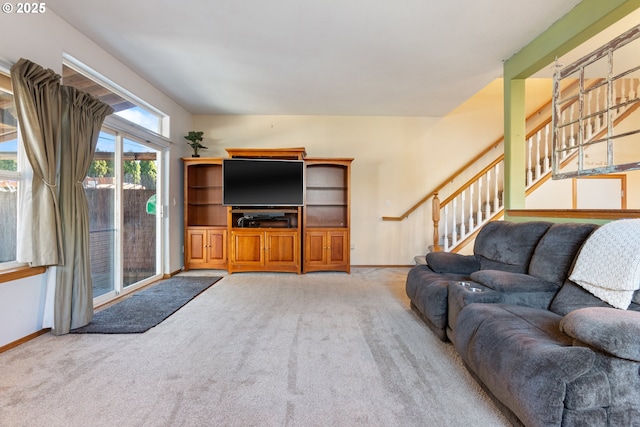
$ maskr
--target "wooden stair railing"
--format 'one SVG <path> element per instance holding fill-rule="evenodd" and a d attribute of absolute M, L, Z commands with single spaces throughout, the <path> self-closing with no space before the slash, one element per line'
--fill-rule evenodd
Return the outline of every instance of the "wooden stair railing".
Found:
<path fill-rule="evenodd" d="M 433 251 L 454 251 L 473 239 L 484 223 L 499 217 L 505 212 L 502 200 L 502 185 L 500 172 L 504 169 L 504 157 L 503 153 L 441 202 L 439 198 L 440 192 L 468 169 L 497 147 L 503 141 L 501 137 L 435 188 L 400 217 L 382 217 L 386 221 L 402 221 L 427 201 L 432 200 L 433 240 Z M 528 117 L 527 122 L 533 121 L 542 114 L 548 115 L 546 119 L 539 121 L 527 134 L 525 140 L 528 146 L 526 170 L 526 196 L 531 193 L 551 177 L 551 100 Z M 636 103 L 622 111 L 615 119 L 614 126 L 623 120 L 639 107 L 640 103 Z M 601 138 L 607 130 L 604 128 L 592 133 L 590 140 Z M 560 165 L 566 165 L 575 157 L 576 153 L 565 155 Z M 604 79 L 594 79 L 588 87 L 597 87 Z M 576 90 L 578 86 L 578 81 L 566 88 L 565 91 Z M 442 235 L 444 248 L 440 246 L 440 227 L 444 229 Z M 562 112 L 573 109 L 569 103 L 562 108 Z M 451 231 L 448 227 L 451 219 Z M 571 147 L 571 140 L 566 145 Z"/>

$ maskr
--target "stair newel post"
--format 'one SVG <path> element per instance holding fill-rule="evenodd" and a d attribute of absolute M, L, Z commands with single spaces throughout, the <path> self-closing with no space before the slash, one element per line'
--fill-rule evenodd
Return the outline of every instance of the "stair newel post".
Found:
<path fill-rule="evenodd" d="M 439 244 L 440 239 L 439 234 L 440 210 L 440 201 L 438 196 L 438 192 L 433 193 L 432 206 L 432 210 L 433 232 L 433 252 L 439 252 L 443 250 Z"/>

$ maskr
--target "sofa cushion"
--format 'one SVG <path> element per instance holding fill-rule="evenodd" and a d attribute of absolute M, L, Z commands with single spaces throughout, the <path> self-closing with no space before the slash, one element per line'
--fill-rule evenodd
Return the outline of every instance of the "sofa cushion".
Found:
<path fill-rule="evenodd" d="M 549 310 L 561 316 L 564 316 L 572 311 L 586 307 L 607 307 L 611 308 L 612 306 L 591 294 L 587 291 L 568 279 L 554 297 L 550 305 Z M 634 311 L 640 311 L 640 305 L 632 302 L 628 309 Z M 635 293 L 640 295 L 640 292 Z"/>
<path fill-rule="evenodd" d="M 613 308 L 589 307 L 576 310 L 566 315 L 560 323 L 560 330 L 570 336 L 591 346 L 621 358 L 632 360 L 640 362 L 640 312 L 628 311 Z"/>
<path fill-rule="evenodd" d="M 456 253 L 446 252 L 431 252 L 426 254 L 427 266 L 428 264 L 435 273 L 455 273 L 468 275 L 480 268 L 480 264 L 474 255 L 461 255 Z"/>
<path fill-rule="evenodd" d="M 502 304 L 470 304 L 459 313 L 456 324 L 455 346 L 464 361 L 477 376 L 497 398 L 513 411 L 524 424 L 533 426 L 552 425 L 561 425 L 563 416 L 567 384 L 588 373 L 594 369 L 595 353 L 586 347 L 573 347 L 571 337 L 560 332 L 558 325 L 562 317 L 548 311 L 521 306 Z M 598 385 L 594 390 L 602 389 Z"/>
<path fill-rule="evenodd" d="M 480 264 L 480 269 L 487 269 L 509 271 L 519 273 L 527 273 L 530 260 L 539 241 L 552 224 L 551 222 L 537 221 L 518 223 L 503 221 L 493 221 L 483 226 L 476 239 L 474 246 L 474 253 Z"/>
<path fill-rule="evenodd" d="M 547 309 L 558 290 L 558 285 L 531 275 L 494 270 L 481 270 L 470 275 L 470 279 L 500 293 L 502 302 L 510 304 L 525 305 L 531 307 Z"/>
<path fill-rule="evenodd" d="M 559 223 L 551 226 L 542 237 L 536 247 L 533 255 L 529 264 L 528 274 L 538 277 L 547 281 L 556 283 L 558 286 L 562 285 L 567 277 L 580 248 L 588 237 L 598 226 L 594 224 L 589 224 Z"/>

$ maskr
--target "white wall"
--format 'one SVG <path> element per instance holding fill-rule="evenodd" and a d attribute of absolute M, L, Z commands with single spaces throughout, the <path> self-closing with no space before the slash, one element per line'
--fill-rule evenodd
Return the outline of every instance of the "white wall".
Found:
<path fill-rule="evenodd" d="M 305 147 L 308 156 L 355 157 L 352 167 L 352 223 L 351 242 L 355 247 L 351 259 L 352 265 L 411 265 L 415 255 L 423 255 L 432 243 L 431 203 L 424 205 L 402 222 L 382 222 L 382 216 L 400 216 L 468 161 L 503 135 L 502 79 L 497 79 L 455 110 L 443 117 L 257 116 L 194 116 L 194 129 L 205 132 L 205 145 L 211 148 L 202 154 L 213 157 L 226 156 L 225 148 L 236 147 L 278 148 L 283 147 Z M 527 110 L 531 113 L 551 98 L 551 81 L 533 78 L 527 85 Z M 503 151 L 500 146 L 490 154 L 492 160 Z M 462 183 L 476 171 L 471 171 L 456 182 Z"/>
<path fill-rule="evenodd" d="M 502 82 L 498 80 L 487 87 L 471 100 L 445 117 L 364 117 L 342 116 L 194 116 L 194 129 L 205 132 L 205 144 L 209 149 L 202 154 L 213 157 L 226 156 L 225 148 L 236 147 L 278 148 L 283 147 L 305 147 L 309 157 L 353 157 L 352 172 L 352 223 L 351 242 L 355 246 L 351 259 L 352 265 L 412 265 L 414 256 L 425 253 L 432 240 L 430 204 L 423 207 L 401 222 L 383 222 L 382 216 L 399 216 L 446 178 L 451 172 L 464 164 L 502 134 Z"/>
<path fill-rule="evenodd" d="M 167 179 L 169 197 L 167 201 L 169 210 L 165 225 L 168 236 L 166 243 L 168 257 L 164 266 L 165 274 L 179 269 L 183 266 L 182 245 L 182 166 L 179 158 L 189 153 L 182 137 L 191 127 L 191 117 L 189 113 L 109 54 L 48 10 L 43 15 L 31 15 L 5 14 L 0 17 L 0 61 L 11 64 L 23 57 L 61 74 L 63 52 L 70 55 L 165 113 L 171 116 L 170 140 L 177 142 L 171 147 L 168 163 L 169 169 Z M 40 330 L 42 302 L 44 298 L 43 276 L 0 284 L 0 336 L 0 347 L 30 333 Z"/>

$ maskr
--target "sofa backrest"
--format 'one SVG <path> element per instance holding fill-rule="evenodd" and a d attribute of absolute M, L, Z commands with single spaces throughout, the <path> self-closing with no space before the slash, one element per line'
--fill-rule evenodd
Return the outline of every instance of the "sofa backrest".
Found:
<path fill-rule="evenodd" d="M 559 223 L 553 225 L 547 230 L 538 243 L 529 264 L 528 270 L 528 274 L 557 284 L 559 288 L 567 278 L 571 268 L 580 249 L 585 241 L 598 226 L 595 224 Z"/>
<path fill-rule="evenodd" d="M 567 279 L 550 304 L 549 310 L 559 315 L 564 316 L 570 312 L 581 308 L 590 307 L 612 307 L 612 306 L 593 295 L 572 281 Z M 633 301 L 627 310 L 640 311 L 640 291 L 636 291 L 634 295 Z"/>
<path fill-rule="evenodd" d="M 542 221 L 535 221 L 519 223 L 504 221 L 493 221 L 483 226 L 482 230 L 478 233 L 474 246 L 474 254 L 479 261 L 481 270 L 491 269 L 519 273 L 527 273 L 530 261 L 536 247 L 541 238 L 554 223 Z"/>

